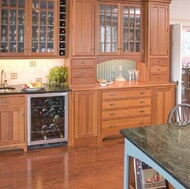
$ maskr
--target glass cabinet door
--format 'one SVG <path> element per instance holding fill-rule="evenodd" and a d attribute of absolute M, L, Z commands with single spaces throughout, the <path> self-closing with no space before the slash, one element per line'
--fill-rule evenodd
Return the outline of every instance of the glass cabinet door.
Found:
<path fill-rule="evenodd" d="M 141 15 L 140 17 L 141 11 L 139 7 L 137 7 L 123 6 L 123 52 L 140 52 L 140 33 Z"/>
<path fill-rule="evenodd" d="M 103 4 L 100 3 L 99 8 L 99 53 L 102 54 L 107 54 L 105 53 L 121 55 L 128 53 L 140 53 L 141 49 L 141 33 L 140 29 L 141 25 L 141 7 L 139 6 L 132 6 L 120 3 L 116 4 L 109 4 L 111 3 L 105 4 L 107 3 Z"/>
<path fill-rule="evenodd" d="M 55 19 L 55 1 L 53 0 L 32 0 L 32 16 L 31 35 L 32 36 L 31 39 L 32 40 L 31 49 L 32 53 L 43 53 L 41 54 L 48 53 L 54 53 L 55 49 L 55 33 L 54 29 Z"/>
<path fill-rule="evenodd" d="M 2 0 L 0 4 L 0 18 L 1 16 L 0 23 L 1 26 L 0 31 L 0 41 L 1 39 L 0 46 L 0 52 L 1 54 L 6 53 L 13 54 L 18 53 L 16 54 L 24 53 L 24 36 L 25 24 L 24 26 L 25 20 L 25 0 Z"/>
<path fill-rule="evenodd" d="M 102 53 L 112 52 L 115 53 L 118 51 L 118 7 L 117 5 L 101 4 L 100 3 L 99 10 L 99 52 Z"/>

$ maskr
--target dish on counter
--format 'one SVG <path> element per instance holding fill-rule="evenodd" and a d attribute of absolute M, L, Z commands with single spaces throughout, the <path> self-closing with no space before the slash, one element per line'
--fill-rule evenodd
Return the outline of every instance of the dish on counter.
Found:
<path fill-rule="evenodd" d="M 113 83 L 113 81 L 111 80 L 107 80 L 107 84 L 109 84 L 109 85 Z"/>
<path fill-rule="evenodd" d="M 44 89 L 44 87 L 40 87 L 38 88 L 23 88 L 23 90 L 25 90 L 27 92 L 32 92 L 39 91 Z"/>
<path fill-rule="evenodd" d="M 100 85 L 103 86 L 107 86 L 107 82 L 100 82 Z"/>

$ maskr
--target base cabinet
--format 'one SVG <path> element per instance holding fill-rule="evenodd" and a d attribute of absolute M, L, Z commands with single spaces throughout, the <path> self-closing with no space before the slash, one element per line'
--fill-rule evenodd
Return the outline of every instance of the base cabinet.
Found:
<path fill-rule="evenodd" d="M 81 91 L 79 92 L 74 92 L 74 138 L 76 139 L 90 137 L 97 137 L 97 91 Z"/>
<path fill-rule="evenodd" d="M 0 149 L 3 148 L 23 148 L 26 152 L 27 147 L 26 142 L 26 137 L 25 116 L 25 96 L 23 95 L 13 95 L 9 96 L 8 95 L 4 96 L 0 96 Z"/>
<path fill-rule="evenodd" d="M 152 116 L 153 124 L 158 124 L 167 123 L 167 121 L 169 113 L 174 106 L 175 104 L 175 86 L 170 86 L 172 87 L 163 87 L 155 88 L 153 91 L 153 97 L 152 95 L 153 103 L 153 107 Z"/>

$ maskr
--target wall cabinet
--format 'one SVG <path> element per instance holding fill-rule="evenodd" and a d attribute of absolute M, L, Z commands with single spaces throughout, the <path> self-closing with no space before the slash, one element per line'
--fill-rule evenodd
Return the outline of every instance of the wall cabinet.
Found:
<path fill-rule="evenodd" d="M 97 137 L 97 100 L 97 91 L 82 91 L 78 92 L 74 92 L 74 138 L 76 139 L 90 137 Z"/>
<path fill-rule="evenodd" d="M 0 148 L 19 148 L 17 147 L 22 148 L 26 151 L 27 150 L 26 129 L 26 118 L 25 113 L 26 103 L 25 96 L 23 95 L 10 95 L 12 96 L 6 95 L 2 96 L 0 96 L 0 144 Z"/>
<path fill-rule="evenodd" d="M 38 56 L 54 56 L 58 55 L 58 32 L 57 28 L 59 23 L 58 21 L 59 17 L 58 10 L 58 0 L 48 0 L 44 1 L 40 0 L 29 0 L 25 1 L 21 0 L 15 1 L 8 0 L 6 1 L 1 1 L 0 8 L 0 14 L 2 19 L 0 21 L 1 28 L 0 35 L 1 40 L 0 45 L 0 56 L 9 57 Z"/>
<path fill-rule="evenodd" d="M 141 42 L 142 38 L 142 31 L 141 26 L 142 14 L 141 5 L 135 5 L 119 3 L 102 3 L 102 2 L 98 4 L 98 10 L 99 18 L 98 16 L 99 27 L 99 31 L 98 42 L 99 40 L 98 49 L 98 55 L 127 55 L 134 54 L 138 55 L 141 54 L 142 50 Z"/>
<path fill-rule="evenodd" d="M 70 13 L 71 11 L 71 33 L 72 31 L 71 41 L 72 45 L 71 50 L 71 55 L 74 56 L 91 56 L 95 55 L 95 35 L 94 37 L 95 31 L 95 1 L 93 0 L 73 0 L 73 4 L 72 2 Z"/>

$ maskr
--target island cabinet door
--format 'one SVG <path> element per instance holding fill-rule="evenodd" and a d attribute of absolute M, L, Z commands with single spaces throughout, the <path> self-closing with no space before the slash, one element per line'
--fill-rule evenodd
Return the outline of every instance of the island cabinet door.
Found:
<path fill-rule="evenodd" d="M 175 102 L 175 86 L 170 86 L 172 87 L 165 87 L 155 88 L 151 91 L 153 91 L 152 95 L 153 94 L 152 98 L 153 98 L 152 104 L 153 108 L 152 115 L 152 120 L 153 124 L 158 124 L 167 123 L 168 116 L 171 110 L 174 106 Z"/>
<path fill-rule="evenodd" d="M 78 138 L 93 137 L 97 136 L 97 92 L 95 91 L 82 91 L 80 92 L 75 92 L 75 99 L 74 124 L 75 136 L 76 140 Z"/>

